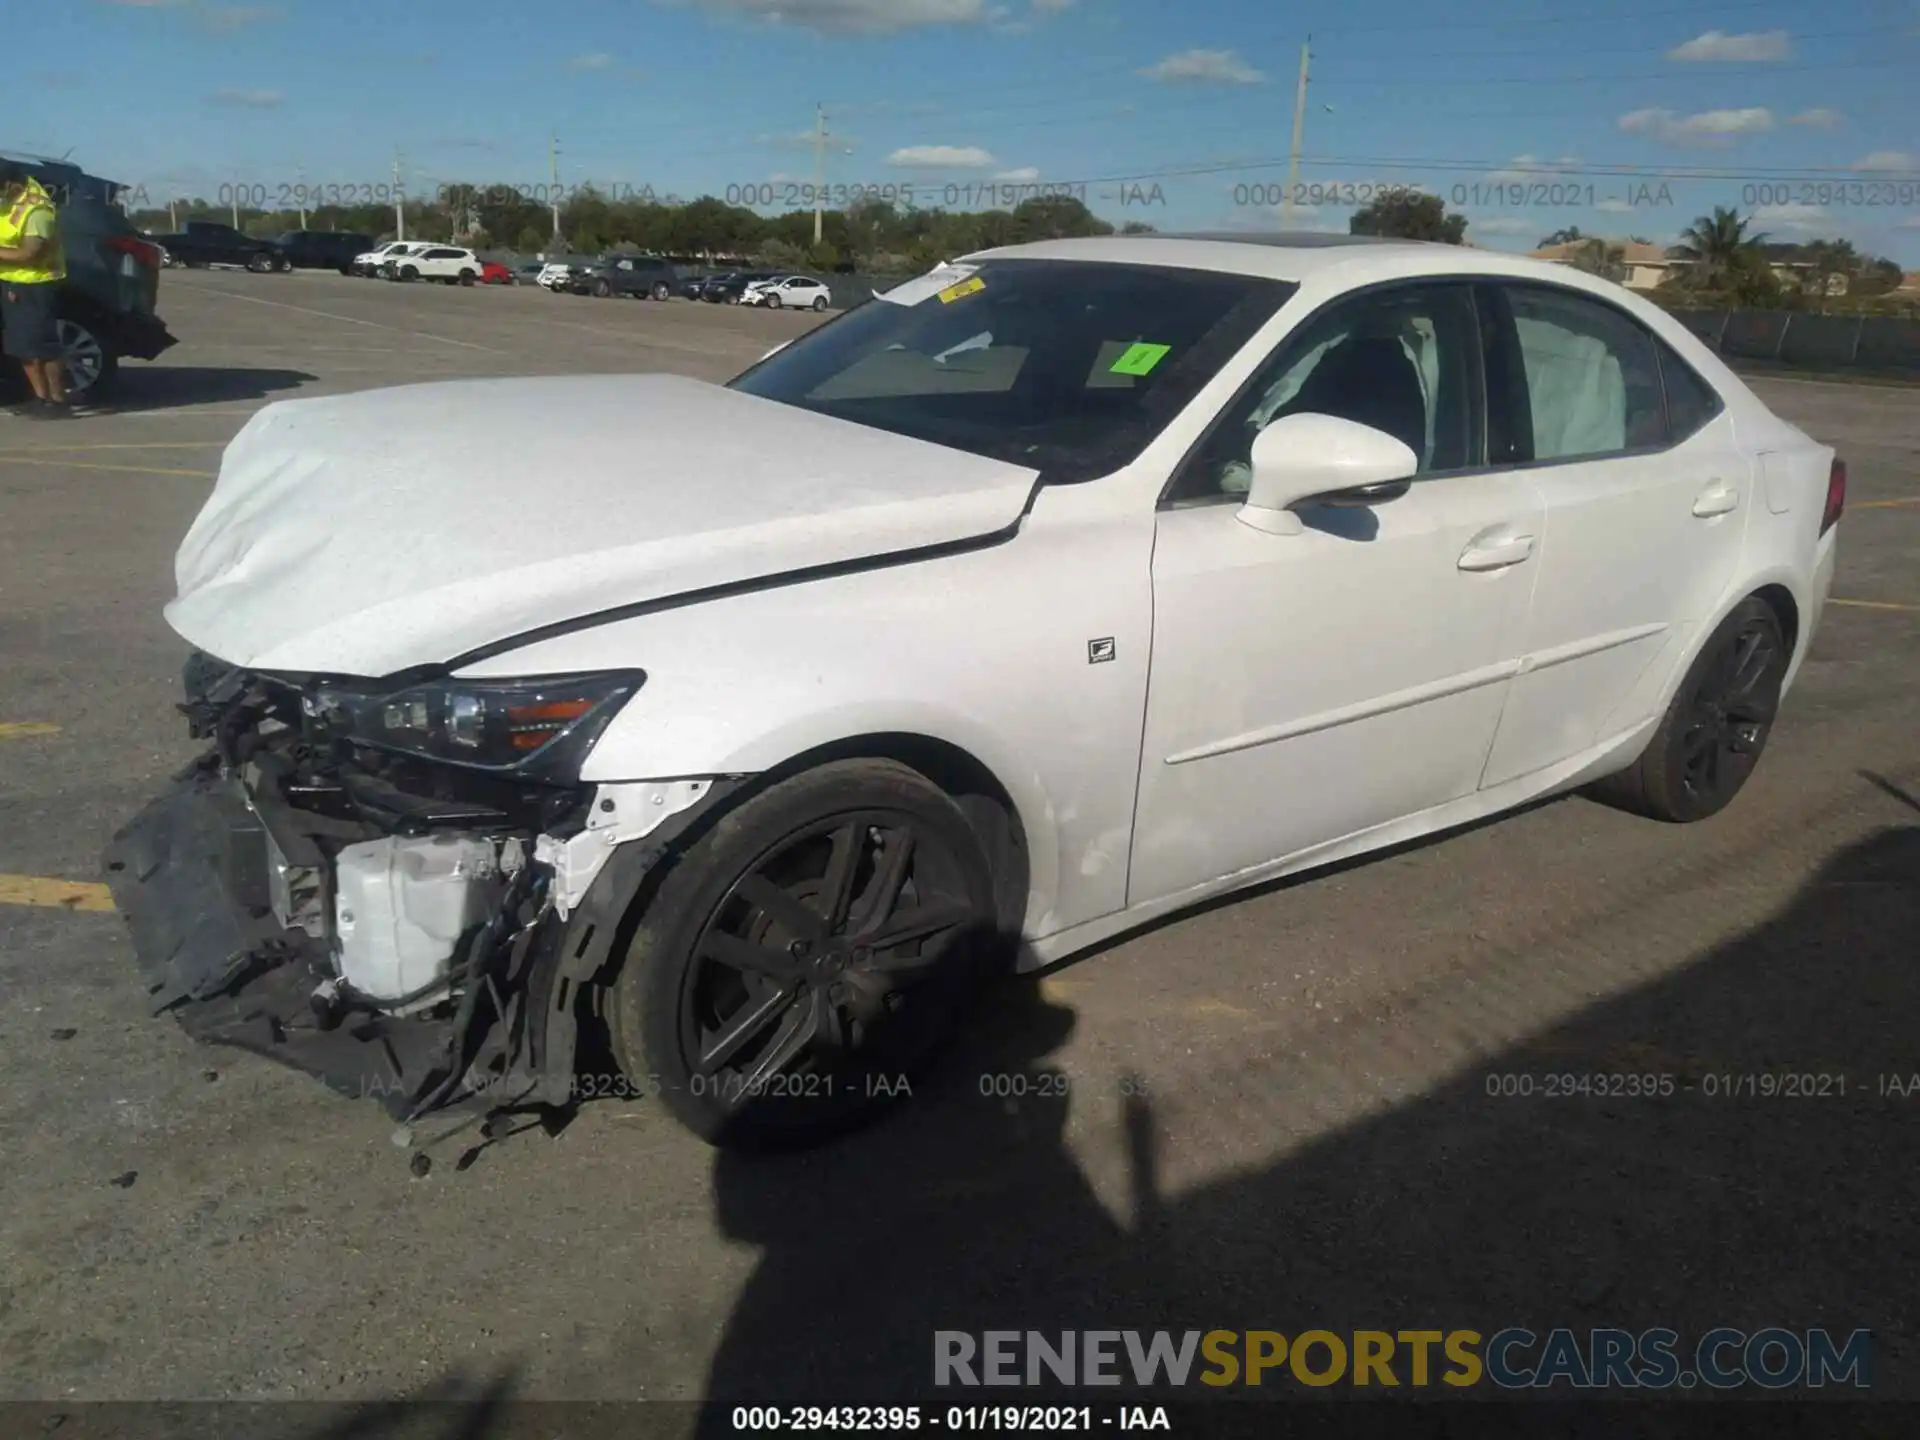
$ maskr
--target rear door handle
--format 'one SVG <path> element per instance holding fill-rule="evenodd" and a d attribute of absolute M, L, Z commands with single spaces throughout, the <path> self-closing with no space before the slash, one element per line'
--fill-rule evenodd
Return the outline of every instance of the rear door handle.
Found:
<path fill-rule="evenodd" d="M 1736 487 L 1721 481 L 1715 481 L 1699 494 L 1691 509 L 1694 517 L 1707 518 L 1728 513 L 1736 509 L 1739 503 L 1739 493 Z"/>
<path fill-rule="evenodd" d="M 1465 571 L 1490 571 L 1522 563 L 1532 555 L 1535 541 L 1531 534 L 1515 533 L 1510 527 L 1500 526 L 1478 534 L 1459 558 L 1458 568 Z"/>

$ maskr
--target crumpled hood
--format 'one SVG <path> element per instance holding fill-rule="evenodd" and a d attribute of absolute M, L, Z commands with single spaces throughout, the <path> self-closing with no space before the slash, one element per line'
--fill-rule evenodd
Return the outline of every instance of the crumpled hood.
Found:
<path fill-rule="evenodd" d="M 274 403 L 260 410 L 227 447 L 216 487 L 179 548 L 169 622 L 190 644 L 231 663 L 262 670 L 377 676 L 450 659 L 540 627 L 698 589 L 992 534 L 1018 521 L 1037 472 L 853 424 L 681 376 L 635 375 L 456 381 Z"/>

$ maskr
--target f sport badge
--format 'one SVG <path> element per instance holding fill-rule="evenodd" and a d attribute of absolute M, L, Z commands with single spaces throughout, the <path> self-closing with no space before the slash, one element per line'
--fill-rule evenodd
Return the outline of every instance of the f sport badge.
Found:
<path fill-rule="evenodd" d="M 1115 637 L 1104 637 L 1090 640 L 1088 644 L 1088 664 L 1096 664 L 1115 660 Z"/>

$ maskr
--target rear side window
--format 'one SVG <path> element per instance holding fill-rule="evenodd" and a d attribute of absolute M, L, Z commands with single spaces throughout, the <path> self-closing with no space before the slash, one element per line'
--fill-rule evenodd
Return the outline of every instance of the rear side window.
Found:
<path fill-rule="evenodd" d="M 1653 337 L 1623 313 L 1586 297 L 1553 289 L 1513 286 L 1506 289 L 1525 375 L 1533 440 L 1533 460 L 1544 461 L 1604 456 L 1665 445 L 1667 433 L 1660 369 Z"/>
<path fill-rule="evenodd" d="M 1723 403 L 1717 393 L 1668 347 L 1659 346 L 1659 359 L 1666 400 L 1668 430 L 1671 443 L 1678 444 L 1699 431 L 1720 412 Z"/>

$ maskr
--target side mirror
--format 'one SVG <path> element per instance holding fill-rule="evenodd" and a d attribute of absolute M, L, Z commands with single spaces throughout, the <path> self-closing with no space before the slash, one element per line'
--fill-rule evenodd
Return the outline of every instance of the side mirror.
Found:
<path fill-rule="evenodd" d="M 1380 504 L 1407 494 L 1419 459 L 1404 442 L 1370 426 L 1333 416 L 1304 412 L 1281 417 L 1261 430 L 1250 451 L 1252 476 L 1247 497 L 1237 518 L 1252 527 L 1273 534 L 1298 534 L 1304 528 L 1293 507 L 1310 501 L 1321 504 L 1359 506 Z"/>

